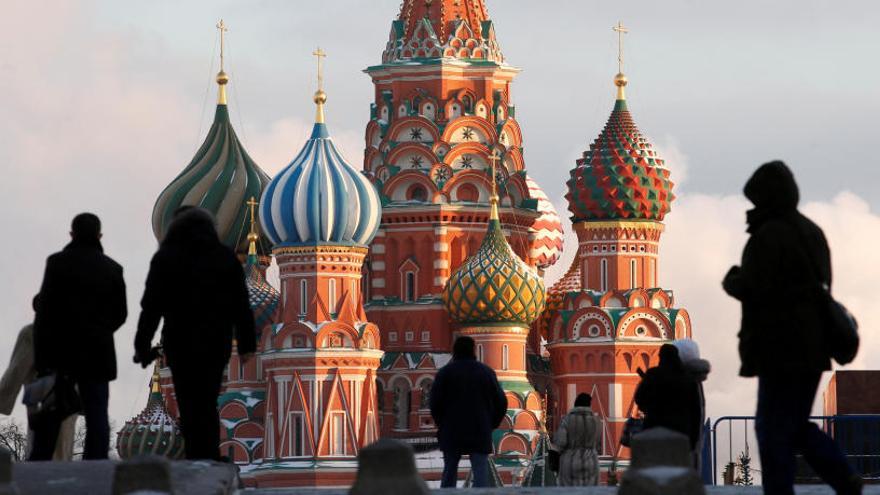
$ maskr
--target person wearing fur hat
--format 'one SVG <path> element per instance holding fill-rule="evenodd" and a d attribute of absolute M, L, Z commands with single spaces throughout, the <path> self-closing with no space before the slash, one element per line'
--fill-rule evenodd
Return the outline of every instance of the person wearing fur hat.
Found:
<path fill-rule="evenodd" d="M 562 420 L 559 428 L 554 437 L 554 443 L 560 454 L 558 481 L 560 486 L 590 486 L 598 484 L 599 469 L 598 460 L 598 452 L 602 429 L 602 423 L 591 409 L 592 398 L 589 394 L 581 393 L 576 397 L 573 408 Z"/>

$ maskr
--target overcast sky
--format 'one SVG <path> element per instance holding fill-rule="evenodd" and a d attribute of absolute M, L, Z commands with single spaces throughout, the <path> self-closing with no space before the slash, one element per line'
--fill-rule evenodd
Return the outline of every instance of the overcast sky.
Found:
<path fill-rule="evenodd" d="M 563 190 L 572 163 L 601 130 L 613 105 L 617 39 L 611 28 L 619 19 L 632 30 L 625 38 L 629 105 L 639 126 L 665 156 L 679 185 L 662 250 L 662 286 L 676 290 L 677 302 L 692 312 L 695 336 L 716 366 L 710 382 L 711 415 L 752 413 L 754 381 L 735 379 L 738 307 L 720 292 L 719 281 L 742 247 L 745 202 L 738 191 L 751 171 L 764 160 L 785 159 L 797 173 L 807 211 L 827 230 L 835 256 L 837 290 L 853 308 L 868 334 L 858 366 L 880 366 L 872 332 L 880 323 L 871 311 L 880 296 L 875 249 L 880 239 L 880 164 L 874 152 L 880 111 L 880 66 L 875 62 L 880 44 L 880 3 L 869 1 L 685 1 L 489 0 L 489 11 L 508 62 L 523 69 L 512 89 L 524 135 L 526 165 L 566 218 Z M 373 88 L 363 68 L 378 63 L 400 0 L 58 1 L 5 0 L 0 31 L 0 228 L 6 234 L 5 255 L 0 260 L 1 364 L 19 327 L 31 319 L 30 299 L 39 287 L 45 256 L 63 246 L 72 214 L 91 209 L 104 218 L 106 247 L 126 268 L 132 316 L 117 338 L 121 376 L 113 390 L 111 414 L 120 423 L 144 406 L 148 373 L 127 365 L 147 263 L 156 246 L 149 227 L 152 205 L 162 188 L 187 164 L 209 127 L 216 93 L 217 39 L 215 24 L 221 16 L 229 26 L 227 65 L 233 121 L 249 152 L 269 174 L 275 174 L 298 152 L 311 124 L 315 45 L 327 52 L 328 124 L 352 163 L 360 165 Z M 559 269 L 575 255 L 571 241 Z"/>

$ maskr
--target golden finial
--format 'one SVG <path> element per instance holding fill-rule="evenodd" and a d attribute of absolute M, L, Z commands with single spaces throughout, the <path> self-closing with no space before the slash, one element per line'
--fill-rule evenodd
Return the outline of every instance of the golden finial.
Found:
<path fill-rule="evenodd" d="M 623 74 L 624 54 L 624 49 L 623 36 L 629 32 L 629 29 L 627 28 L 619 21 L 612 29 L 618 33 L 618 61 L 619 69 L 618 73 L 615 77 L 614 82 L 618 89 L 617 92 L 617 100 L 625 100 L 625 91 L 624 89 L 628 82 L 627 77 Z"/>
<path fill-rule="evenodd" d="M 250 211 L 250 229 L 247 238 L 249 242 L 248 256 L 257 254 L 256 243 L 259 238 L 255 228 L 256 220 L 255 209 L 258 203 L 253 196 L 246 203 Z"/>
<path fill-rule="evenodd" d="M 499 159 L 499 151 L 493 151 L 491 158 L 491 181 L 492 189 L 490 199 L 490 220 L 499 220 L 498 204 L 499 198 L 497 188 L 496 170 Z"/>
<path fill-rule="evenodd" d="M 216 26 L 219 32 L 220 38 L 220 70 L 217 75 L 216 80 L 219 86 L 218 104 L 225 105 L 227 104 L 226 90 L 225 86 L 229 81 L 229 76 L 224 72 L 225 62 L 225 33 L 229 30 L 222 19 L 221 19 Z"/>
<path fill-rule="evenodd" d="M 549 394 L 549 390 L 544 392 L 545 393 L 541 401 L 541 407 L 542 415 L 540 423 L 541 432 L 546 432 L 547 417 L 548 411 L 548 402 L 547 398 Z"/>
<path fill-rule="evenodd" d="M 324 123 L 324 111 L 323 107 L 327 100 L 327 96 L 323 89 L 323 68 L 322 59 L 326 58 L 327 54 L 319 46 L 313 54 L 317 60 L 317 80 L 318 88 L 314 96 L 314 101 L 317 106 L 316 123 Z"/>

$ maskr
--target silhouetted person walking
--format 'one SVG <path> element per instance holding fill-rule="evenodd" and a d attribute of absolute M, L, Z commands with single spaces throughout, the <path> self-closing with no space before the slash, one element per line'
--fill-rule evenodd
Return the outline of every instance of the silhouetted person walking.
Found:
<path fill-rule="evenodd" d="M 34 324 L 34 351 L 35 367 L 40 377 L 55 372 L 68 376 L 74 380 L 78 389 L 86 424 L 86 433 L 83 460 L 104 459 L 108 457 L 110 431 L 108 418 L 109 382 L 117 378 L 117 367 L 113 334 L 125 321 L 127 316 L 126 293 L 122 267 L 104 254 L 101 242 L 101 222 L 95 214 L 83 213 L 73 219 L 71 230 L 71 242 L 60 252 L 48 257 Z M 34 430 L 34 443 L 30 460 L 51 460 L 63 417 L 56 417 L 32 426 Z"/>
<path fill-rule="evenodd" d="M 792 495 L 796 467 L 795 453 L 800 451 L 816 472 L 840 494 L 861 494 L 861 481 L 848 464 L 835 443 L 808 419 L 822 372 L 831 368 L 825 338 L 823 319 L 814 288 L 831 282 L 830 252 L 822 230 L 797 210 L 799 194 L 793 175 L 784 163 L 777 161 L 762 165 L 745 184 L 744 194 L 755 206 L 747 215 L 749 238 L 743 253 L 741 266 L 732 267 L 723 281 L 724 291 L 742 302 L 742 319 L 739 340 L 741 363 L 740 376 L 758 378 L 758 402 L 756 416 L 756 430 L 760 451 L 764 494 Z"/>
<path fill-rule="evenodd" d="M 234 253 L 219 240 L 213 218 L 206 210 L 188 207 L 177 213 L 152 260 L 141 305 L 142 309 L 135 341 L 136 360 L 145 366 L 152 361 L 151 343 L 160 322 L 163 318 L 162 341 L 166 361 L 171 370 L 179 409 L 187 459 L 219 459 L 220 428 L 217 405 L 224 369 L 230 357 L 234 337 L 243 363 L 251 358 L 256 347 L 254 321 L 250 306 L 242 267 Z"/>
<path fill-rule="evenodd" d="M 663 427 L 682 433 L 689 438 L 691 451 L 695 450 L 701 431 L 701 408 L 698 383 L 685 371 L 676 347 L 670 344 L 665 344 L 660 347 L 659 358 L 659 365 L 648 370 L 645 374 L 635 393 L 635 402 L 644 414 L 644 429 Z"/>
<path fill-rule="evenodd" d="M 492 432 L 501 422 L 507 410 L 507 400 L 493 370 L 476 359 L 474 339 L 465 336 L 457 338 L 453 346 L 453 360 L 438 371 L 430 393 L 430 407 L 432 416 L 438 428 L 438 442 L 444 458 L 444 467 L 441 483 L 442 488 L 456 487 L 459 461 L 463 455 L 469 455 L 472 470 L 474 487 L 488 487 L 488 456 L 492 451 Z"/>
<path fill-rule="evenodd" d="M 582 392 L 576 397 L 573 409 L 563 418 L 554 438 L 554 445 L 560 451 L 559 473 L 558 480 L 560 486 L 593 486 L 598 484 L 599 473 L 598 450 L 601 439 L 602 427 L 601 422 L 591 409 L 591 395 Z"/>

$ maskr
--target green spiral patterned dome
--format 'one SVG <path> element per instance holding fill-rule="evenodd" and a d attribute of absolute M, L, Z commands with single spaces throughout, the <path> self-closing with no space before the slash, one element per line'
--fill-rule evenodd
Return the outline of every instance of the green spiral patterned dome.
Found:
<path fill-rule="evenodd" d="M 528 326 L 540 315 L 545 303 L 545 289 L 542 279 L 524 262 L 514 252 L 505 238 L 496 215 L 493 215 L 480 249 L 463 263 L 447 282 L 442 293 L 443 302 L 452 319 L 461 324 L 514 324 Z"/>
<path fill-rule="evenodd" d="M 221 240 L 239 253 L 246 253 L 248 246 L 246 224 L 248 212 L 247 201 L 251 198 L 259 198 L 270 179 L 250 157 L 240 142 L 230 122 L 227 105 L 219 104 L 216 109 L 214 121 L 205 141 L 189 164 L 160 195 L 153 209 L 153 228 L 156 238 L 161 241 L 171 221 L 174 211 L 183 206 L 198 206 L 206 209 L 214 214 Z"/>

